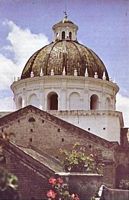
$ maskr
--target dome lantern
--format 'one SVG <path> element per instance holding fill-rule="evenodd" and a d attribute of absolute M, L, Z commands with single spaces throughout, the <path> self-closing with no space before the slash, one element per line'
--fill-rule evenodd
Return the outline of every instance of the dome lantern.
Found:
<path fill-rule="evenodd" d="M 66 12 L 65 11 L 65 15 L 63 19 L 63 20 L 53 26 L 52 28 L 54 32 L 54 41 L 63 40 L 71 40 L 76 41 L 77 39 L 77 34 L 78 26 L 73 23 L 73 22 L 69 20 Z"/>

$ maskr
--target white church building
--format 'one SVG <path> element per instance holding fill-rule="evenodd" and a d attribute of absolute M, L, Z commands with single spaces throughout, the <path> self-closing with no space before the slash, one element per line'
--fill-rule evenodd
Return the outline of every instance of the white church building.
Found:
<path fill-rule="evenodd" d="M 33 105 L 62 119 L 94 134 L 109 141 L 116 141 L 120 142 L 120 130 L 124 126 L 122 113 L 117 111 L 116 110 L 116 95 L 119 90 L 119 86 L 110 79 L 106 68 L 104 64 L 98 56 L 89 48 L 78 42 L 77 37 L 78 26 L 68 19 L 66 14 L 63 20 L 53 26 L 54 37 L 52 42 L 34 53 L 27 62 L 23 70 L 20 78 L 12 83 L 11 88 L 14 94 L 14 101 L 17 110 L 28 105 Z"/>

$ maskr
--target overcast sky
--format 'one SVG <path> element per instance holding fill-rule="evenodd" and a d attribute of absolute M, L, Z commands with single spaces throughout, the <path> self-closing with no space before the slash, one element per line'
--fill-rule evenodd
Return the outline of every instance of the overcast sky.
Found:
<path fill-rule="evenodd" d="M 68 18 L 79 26 L 78 35 L 78 41 L 90 48 L 102 59 L 108 71 L 109 75 L 120 87 L 120 91 L 117 97 L 117 109 L 124 112 L 125 125 L 129 127 L 129 53 L 129 0 L 0 0 L 0 110 L 10 110 L 14 109 L 12 98 L 14 97 L 9 88 L 15 76 L 20 76 L 22 70 L 29 57 L 38 49 L 52 41 L 52 25 L 56 23 L 62 19 L 64 15 L 63 12 L 67 9 Z"/>

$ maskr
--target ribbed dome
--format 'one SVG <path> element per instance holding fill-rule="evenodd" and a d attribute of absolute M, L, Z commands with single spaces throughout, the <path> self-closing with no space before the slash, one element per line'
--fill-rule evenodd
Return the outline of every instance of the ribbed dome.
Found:
<path fill-rule="evenodd" d="M 100 59 L 93 51 L 86 47 L 76 41 L 66 40 L 60 40 L 62 41 L 57 41 L 53 42 L 34 53 L 28 61 L 25 66 L 22 73 L 21 77 L 22 79 L 29 78 L 32 71 L 35 77 L 36 76 L 40 76 L 41 68 L 44 75 L 50 75 L 52 70 L 54 71 L 54 75 L 62 75 L 63 70 L 65 69 L 66 75 L 74 75 L 74 71 L 76 68 L 78 75 L 79 76 L 85 76 L 85 72 L 87 67 L 88 75 L 90 77 L 94 77 L 95 72 L 97 72 L 98 76 L 98 78 L 102 79 L 103 74 L 105 71 L 106 79 L 109 80 L 108 74 L 106 69 L 103 63 Z"/>

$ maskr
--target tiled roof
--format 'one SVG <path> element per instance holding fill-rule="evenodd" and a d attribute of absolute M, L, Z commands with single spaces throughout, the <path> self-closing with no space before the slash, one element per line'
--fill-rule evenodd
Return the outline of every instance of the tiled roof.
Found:
<path fill-rule="evenodd" d="M 22 79 L 29 78 L 33 70 L 34 76 L 40 76 L 41 69 L 42 69 L 44 76 L 49 75 L 51 74 L 51 70 L 53 70 L 55 75 L 62 75 L 63 70 L 65 67 L 66 75 L 74 75 L 74 71 L 76 68 L 79 77 L 80 76 L 85 76 L 86 67 L 88 72 L 89 77 L 94 77 L 95 72 L 97 72 L 98 76 L 98 78 L 102 79 L 102 78 L 104 71 L 106 75 L 106 79 L 109 80 L 108 74 L 106 69 L 103 63 L 99 57 L 90 49 L 81 44 L 76 41 L 68 40 L 59 40 L 61 41 L 57 41 L 53 42 L 46 46 L 42 48 L 32 55 L 26 64 L 23 70 L 21 77 Z"/>

